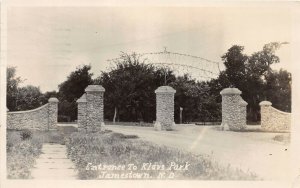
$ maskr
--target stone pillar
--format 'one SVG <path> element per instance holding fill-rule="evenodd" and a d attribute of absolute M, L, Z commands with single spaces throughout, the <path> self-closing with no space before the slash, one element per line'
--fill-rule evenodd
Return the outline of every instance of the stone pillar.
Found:
<path fill-rule="evenodd" d="M 261 128 L 264 130 L 268 130 L 269 128 L 269 123 L 268 123 L 270 120 L 271 114 L 270 116 L 271 110 L 272 109 L 270 109 L 272 105 L 272 103 L 268 101 L 263 101 L 259 103 L 261 110 L 260 109 L 261 115 Z"/>
<path fill-rule="evenodd" d="M 166 86 L 162 86 L 155 90 L 156 96 L 156 121 L 154 126 L 156 130 L 170 130 L 174 129 L 174 95 L 176 92 L 172 87 Z"/>
<path fill-rule="evenodd" d="M 104 115 L 103 111 L 104 107 L 103 98 L 105 90 L 101 85 L 90 85 L 85 89 L 86 95 L 86 123 L 87 131 L 90 132 L 95 132 L 103 130 L 104 126 Z"/>
<path fill-rule="evenodd" d="M 240 99 L 240 105 L 239 103 L 240 107 L 240 121 L 244 123 L 246 129 L 247 117 L 247 107 L 248 103 L 241 98 Z"/>
<path fill-rule="evenodd" d="M 230 131 L 231 130 L 237 131 L 242 130 L 246 128 L 246 119 L 244 111 L 242 114 L 240 105 L 242 99 L 240 95 L 242 93 L 239 89 L 235 88 L 224 88 L 220 93 L 222 96 L 222 127 L 228 127 Z"/>
<path fill-rule="evenodd" d="M 58 102 L 59 102 L 57 98 L 51 98 L 47 101 L 49 102 L 48 109 L 48 130 L 51 129 L 55 128 L 57 127 L 58 111 Z"/>
<path fill-rule="evenodd" d="M 78 131 L 86 131 L 86 123 L 87 125 L 86 116 L 86 110 L 87 104 L 86 97 L 86 93 L 85 93 L 76 101 L 78 105 L 77 124 L 78 124 Z"/>

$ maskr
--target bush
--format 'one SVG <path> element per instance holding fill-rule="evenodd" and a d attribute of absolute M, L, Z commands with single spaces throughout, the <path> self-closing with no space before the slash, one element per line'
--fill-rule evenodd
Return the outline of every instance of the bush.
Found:
<path fill-rule="evenodd" d="M 31 139 L 32 137 L 32 132 L 30 130 L 26 129 L 24 130 L 22 130 L 21 133 L 21 138 L 22 140 Z"/>
<path fill-rule="evenodd" d="M 157 170 L 145 171 L 140 168 L 133 172 L 143 173 L 146 172 L 152 177 L 158 177 L 160 172 L 167 173 L 173 172 L 175 176 L 174 179 L 187 179 L 210 180 L 252 180 L 257 179 L 256 175 L 250 172 L 244 172 L 238 169 L 233 169 L 229 167 L 224 167 L 214 162 L 208 157 L 200 156 L 174 149 L 163 146 L 160 146 L 140 140 L 125 139 L 127 137 L 117 133 L 91 133 L 87 134 L 83 133 L 73 133 L 67 141 L 67 151 L 69 158 L 73 161 L 78 172 L 79 179 L 97 179 L 100 177 L 101 171 L 97 170 L 85 170 L 89 162 L 95 165 L 103 164 L 108 165 L 123 165 L 134 164 L 140 167 L 145 163 L 149 163 L 150 162 L 155 165 L 167 165 L 174 161 L 177 164 L 184 164 L 189 161 L 190 165 L 188 171 L 164 170 Z M 128 173 L 130 172 L 127 168 L 123 173 Z"/>

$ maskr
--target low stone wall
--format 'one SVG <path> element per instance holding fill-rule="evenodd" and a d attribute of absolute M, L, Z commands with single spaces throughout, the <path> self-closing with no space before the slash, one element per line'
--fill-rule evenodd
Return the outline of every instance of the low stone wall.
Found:
<path fill-rule="evenodd" d="M 260 103 L 261 111 L 261 128 L 265 131 L 283 132 L 290 131 L 291 123 L 291 113 L 287 113 L 276 109 L 277 108 L 271 107 L 272 103 L 268 101 L 263 101 Z"/>
<path fill-rule="evenodd" d="M 57 122 L 57 115 L 58 107 L 57 109 L 58 101 L 56 98 L 50 98 L 47 104 L 44 105 L 38 108 L 32 110 L 24 111 L 7 112 L 7 129 L 13 129 L 17 130 L 28 129 L 47 130 L 56 128 Z"/>

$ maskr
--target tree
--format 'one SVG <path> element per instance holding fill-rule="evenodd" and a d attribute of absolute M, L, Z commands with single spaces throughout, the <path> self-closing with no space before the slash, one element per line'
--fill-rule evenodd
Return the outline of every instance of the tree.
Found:
<path fill-rule="evenodd" d="M 175 78 L 171 70 L 164 70 L 160 68 L 156 68 L 152 65 L 144 63 L 145 59 L 140 59 L 136 53 L 130 54 L 121 53 L 120 58 L 115 61 L 115 66 L 108 72 L 102 72 L 101 76 L 96 79 L 95 83 L 100 84 L 106 89 L 104 102 L 105 106 L 105 118 L 112 119 L 113 121 L 117 120 L 128 121 L 145 121 L 149 122 L 155 120 L 155 95 L 154 91 L 160 86 L 164 85 L 165 75 L 167 75 L 167 83 L 172 82 Z"/>
<path fill-rule="evenodd" d="M 7 67 L 7 107 L 10 111 L 14 111 L 17 110 L 16 105 L 16 101 L 18 90 L 17 92 L 20 83 L 22 82 L 21 78 L 16 76 L 16 67 Z"/>
<path fill-rule="evenodd" d="M 18 88 L 16 102 L 16 110 L 28 110 L 37 108 L 44 104 L 48 103 L 47 102 L 44 95 L 41 92 L 39 87 L 31 86 L 33 85 L 29 85 L 27 86 Z"/>
<path fill-rule="evenodd" d="M 247 55 L 243 54 L 244 47 L 236 45 L 234 45 L 229 49 L 227 53 L 225 53 L 222 57 L 222 59 L 226 68 L 222 76 L 225 76 L 225 79 L 221 81 L 225 81 L 224 85 L 225 84 L 230 85 L 228 86 L 240 88 L 244 85 L 243 81 L 245 77 L 246 69 L 246 64 L 248 59 Z"/>
<path fill-rule="evenodd" d="M 75 71 L 71 72 L 66 81 L 65 81 L 58 86 L 59 88 L 58 97 L 60 102 L 58 111 L 59 115 L 67 116 L 63 119 L 69 119 L 67 120 L 73 121 L 78 118 L 77 117 L 77 107 L 76 100 L 81 97 L 81 96 L 84 92 L 85 88 L 89 85 L 93 83 L 92 77 L 93 73 L 90 73 L 91 66 L 89 65 L 84 65 L 80 67 L 77 67 Z M 59 120 L 61 120 L 60 117 Z"/>
<path fill-rule="evenodd" d="M 55 91 L 48 91 L 44 93 L 44 96 L 47 101 L 48 99 L 53 97 L 58 98 L 58 94 L 59 95 L 57 91 L 53 90 Z"/>
<path fill-rule="evenodd" d="M 268 83 L 268 85 L 266 85 L 265 92 L 266 100 L 271 101 L 274 107 L 286 112 L 291 112 L 291 73 L 290 73 L 285 70 L 281 69 L 278 71 L 272 71 L 268 76 L 266 79 L 266 83 Z"/>
<path fill-rule="evenodd" d="M 81 96 L 84 92 L 85 88 L 93 82 L 92 77 L 93 74 L 89 72 L 92 66 L 88 65 L 84 65 L 80 67 L 77 67 L 75 71 L 71 72 L 67 78 L 67 80 L 62 83 L 58 86 L 59 88 L 59 97 L 64 100 L 66 100 L 69 102 L 76 100 L 81 97 Z"/>
<path fill-rule="evenodd" d="M 183 75 L 185 76 L 180 76 L 176 77 L 176 80 L 169 84 L 176 90 L 175 99 L 175 122 L 179 122 L 179 118 L 180 108 L 181 106 L 183 109 L 183 122 L 204 121 L 219 121 L 221 113 L 220 112 L 220 102 L 217 101 L 217 96 L 210 93 L 210 87 L 207 82 L 198 82 L 194 79 L 193 79 L 187 74 Z"/>
<path fill-rule="evenodd" d="M 29 110 L 32 109 L 36 108 L 46 103 L 47 103 L 47 99 L 45 97 L 41 92 L 39 87 L 37 87 L 30 85 L 22 87 L 18 86 L 22 81 L 21 77 L 16 76 L 16 67 L 8 67 L 7 70 L 7 108 L 11 111 Z"/>
<path fill-rule="evenodd" d="M 271 42 L 273 43 L 266 44 L 261 51 L 256 52 L 249 56 L 243 54 L 244 47 L 235 45 L 233 46 L 222 56 L 226 69 L 220 73 L 218 79 L 212 80 L 211 84 L 218 89 L 214 89 L 214 93 L 219 93 L 223 88 L 230 87 L 238 87 L 242 92 L 242 96 L 248 103 L 247 109 L 248 111 L 248 119 L 252 121 L 259 121 L 259 102 L 263 100 L 274 100 L 281 101 L 282 105 L 279 105 L 277 101 L 273 103 L 281 110 L 289 109 L 290 103 L 290 86 L 286 83 L 290 82 L 290 75 L 285 71 L 281 71 L 280 73 L 276 73 L 276 71 L 272 70 L 271 65 L 280 62 L 279 57 L 274 53 L 285 43 Z M 279 92 L 284 89 L 284 92 L 276 96 L 280 98 L 276 98 L 273 94 Z"/>
<path fill-rule="evenodd" d="M 265 45 L 262 50 L 254 53 L 250 56 L 246 66 L 246 71 L 247 71 L 245 79 L 247 81 L 245 84 L 244 92 L 243 96 L 247 99 L 248 105 L 248 115 L 250 120 L 255 121 L 259 121 L 259 115 L 260 109 L 259 102 L 269 99 L 268 88 L 272 87 L 272 83 L 268 81 L 268 77 L 272 75 L 273 71 L 271 65 L 281 62 L 279 58 L 275 53 L 281 46 L 281 45 L 286 43 L 271 42 Z M 274 89 L 273 92 L 277 92 Z"/>

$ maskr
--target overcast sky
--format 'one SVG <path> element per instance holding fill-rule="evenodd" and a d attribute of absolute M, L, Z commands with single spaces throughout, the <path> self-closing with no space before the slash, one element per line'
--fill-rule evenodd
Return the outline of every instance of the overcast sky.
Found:
<path fill-rule="evenodd" d="M 138 52 L 138 53 L 163 51 L 164 47 L 169 51 L 194 55 L 221 62 L 221 56 L 234 44 L 245 46 L 245 52 L 249 54 L 261 50 L 264 44 L 275 41 L 284 42 L 291 42 L 291 30 L 292 24 L 289 9 L 284 7 L 262 8 L 257 7 L 247 8 L 212 8 L 195 7 L 191 8 L 171 7 L 160 8 L 156 7 L 104 7 L 100 8 L 78 7 L 69 8 L 57 7 L 50 8 L 32 7 L 10 7 L 7 13 L 8 38 L 7 42 L 8 54 L 7 65 L 17 67 L 17 75 L 26 80 L 23 85 L 29 84 L 39 86 L 43 92 L 57 90 L 57 86 L 78 66 L 84 64 L 91 64 L 94 75 L 99 76 L 101 70 L 105 70 L 109 63 L 105 60 L 118 57 L 121 51 L 126 52 Z M 291 71 L 291 60 L 290 55 L 291 45 L 284 45 L 277 53 L 281 59 L 281 63 L 276 68 L 282 67 Z"/>

